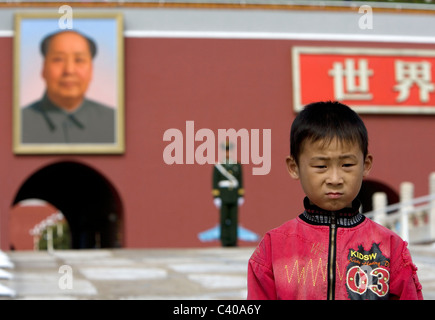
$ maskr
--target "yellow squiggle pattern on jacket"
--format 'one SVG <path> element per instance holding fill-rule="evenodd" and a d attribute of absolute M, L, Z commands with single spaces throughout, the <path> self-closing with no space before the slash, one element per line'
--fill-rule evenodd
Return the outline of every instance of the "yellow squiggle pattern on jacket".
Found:
<path fill-rule="evenodd" d="M 311 273 L 312 283 L 315 287 L 320 273 L 322 281 L 326 281 L 327 273 L 327 263 L 322 264 L 322 258 L 318 258 L 317 267 L 315 268 L 313 264 L 313 260 L 311 258 L 306 265 L 302 267 L 301 271 L 299 271 L 299 259 L 295 260 L 290 276 L 289 273 L 289 269 L 287 265 L 284 266 L 286 272 L 288 283 L 291 283 L 293 278 L 296 272 L 297 279 L 297 283 L 300 284 L 301 282 L 305 285 L 309 274 Z M 336 266 L 336 274 L 341 281 L 343 278 L 344 272 L 340 272 L 340 269 L 337 261 Z"/>

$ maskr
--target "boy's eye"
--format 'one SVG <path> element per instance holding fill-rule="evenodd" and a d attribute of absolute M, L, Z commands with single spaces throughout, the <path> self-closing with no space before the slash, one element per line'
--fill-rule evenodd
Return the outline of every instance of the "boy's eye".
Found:
<path fill-rule="evenodd" d="M 325 165 L 316 165 L 312 167 L 315 167 L 313 168 L 320 169 L 324 169 L 328 167 Z"/>
<path fill-rule="evenodd" d="M 343 164 L 343 167 L 351 167 L 355 165 L 356 164 L 350 163 L 346 163 L 348 164 Z"/>

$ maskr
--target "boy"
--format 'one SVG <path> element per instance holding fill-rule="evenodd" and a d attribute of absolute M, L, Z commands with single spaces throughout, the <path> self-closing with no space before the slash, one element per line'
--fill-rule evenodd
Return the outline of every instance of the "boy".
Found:
<path fill-rule="evenodd" d="M 359 192 L 363 179 L 371 169 L 373 158 L 368 152 L 368 137 L 366 127 L 358 115 L 347 106 L 337 102 L 317 102 L 306 106 L 293 122 L 290 137 L 290 156 L 286 159 L 288 171 L 293 179 L 299 180 L 306 196 L 304 200 L 305 211 L 297 217 L 270 231 L 266 234 L 250 258 L 248 269 L 248 299 L 341 299 L 361 300 L 382 299 L 423 299 L 419 280 L 406 243 L 395 233 L 377 224 L 359 213 L 360 202 L 356 198 Z"/>

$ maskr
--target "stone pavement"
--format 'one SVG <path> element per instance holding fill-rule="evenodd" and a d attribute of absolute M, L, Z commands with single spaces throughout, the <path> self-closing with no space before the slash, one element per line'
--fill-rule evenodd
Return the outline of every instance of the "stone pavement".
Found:
<path fill-rule="evenodd" d="M 0 278 L 0 284 L 15 291 L 15 297 L 2 296 L 0 299 L 30 299 L 45 300 L 66 299 L 131 300 L 135 299 L 170 300 L 246 300 L 246 276 L 247 262 L 254 248 L 219 248 L 179 249 L 121 249 L 99 250 L 70 250 L 49 252 L 17 251 L 6 253 L 13 265 L 10 269 L 0 269 L 12 274 L 12 279 Z M 419 269 L 419 276 L 423 286 L 425 299 L 435 300 L 435 245 L 419 245 L 410 247 L 414 261 Z M 67 287 L 72 283 L 72 288 Z"/>
<path fill-rule="evenodd" d="M 17 251 L 7 253 L 14 265 L 13 269 L 7 270 L 13 275 L 12 279 L 0 281 L 4 285 L 15 291 L 14 299 L 149 299 L 157 300 L 162 299 L 178 300 L 221 299 L 231 300 L 236 299 L 246 299 L 246 276 L 247 262 L 254 248 L 202 248 L 200 249 L 122 249 L 100 250 L 71 250 L 47 252 Z M 68 288 L 67 276 L 72 270 L 72 289 Z"/>
<path fill-rule="evenodd" d="M 418 271 L 417 271 L 419 279 L 423 287 L 423 295 L 425 300 L 435 300 L 435 244 L 430 244 L 426 245 L 413 245 L 409 246 L 410 251 L 414 262 L 418 268 Z"/>

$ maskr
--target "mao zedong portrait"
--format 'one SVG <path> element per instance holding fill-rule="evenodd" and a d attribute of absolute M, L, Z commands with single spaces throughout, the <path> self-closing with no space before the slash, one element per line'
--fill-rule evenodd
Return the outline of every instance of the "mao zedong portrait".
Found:
<path fill-rule="evenodd" d="M 97 46 L 93 40 L 75 31 L 68 29 L 49 35 L 42 40 L 40 48 L 44 60 L 42 68 L 42 77 L 45 83 L 46 89 L 41 99 L 22 109 L 22 143 L 115 143 L 115 110 L 112 108 L 86 98 L 86 93 L 92 79 L 93 69 L 93 60 L 97 52 Z"/>

